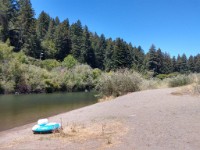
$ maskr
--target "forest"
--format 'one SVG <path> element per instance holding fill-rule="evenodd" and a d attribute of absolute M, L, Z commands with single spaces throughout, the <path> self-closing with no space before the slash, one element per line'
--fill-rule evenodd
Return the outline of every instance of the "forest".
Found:
<path fill-rule="evenodd" d="M 73 23 L 70 23 L 69 19 L 60 20 L 59 17 L 53 18 L 47 13 L 43 11 L 40 13 L 38 18 L 35 18 L 35 13 L 30 0 L 1 0 L 0 3 L 0 85 L 0 93 L 9 93 L 18 92 L 22 93 L 43 92 L 66 91 L 77 91 L 94 88 L 98 82 L 98 78 L 104 73 L 115 72 L 122 70 L 136 71 L 143 75 L 147 78 L 152 77 L 156 77 L 163 79 L 172 75 L 179 74 L 200 73 L 200 54 L 193 56 L 186 56 L 184 53 L 177 56 L 172 56 L 168 53 L 164 52 L 153 44 L 150 47 L 147 53 L 145 53 L 141 46 L 136 47 L 119 37 L 115 39 L 105 37 L 104 34 L 99 35 L 95 32 L 91 31 L 86 25 L 82 25 L 80 19 Z"/>

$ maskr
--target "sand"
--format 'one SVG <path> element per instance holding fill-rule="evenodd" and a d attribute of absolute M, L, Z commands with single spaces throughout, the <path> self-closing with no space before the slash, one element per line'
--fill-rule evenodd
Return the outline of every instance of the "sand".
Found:
<path fill-rule="evenodd" d="M 90 106 L 75 110 L 55 116 L 49 117 L 49 121 L 62 122 L 63 126 L 63 131 L 60 133 L 46 134 L 40 135 L 32 133 L 31 129 L 34 124 L 29 124 L 24 126 L 1 132 L 0 133 L 0 149 L 25 150 L 29 149 L 54 150 L 64 149 L 67 150 L 100 150 L 105 149 L 122 150 L 200 150 L 200 97 L 181 94 L 172 94 L 177 91 L 177 87 L 172 89 L 164 89 L 150 90 L 132 93 L 115 99 L 113 100 L 95 104 Z"/>

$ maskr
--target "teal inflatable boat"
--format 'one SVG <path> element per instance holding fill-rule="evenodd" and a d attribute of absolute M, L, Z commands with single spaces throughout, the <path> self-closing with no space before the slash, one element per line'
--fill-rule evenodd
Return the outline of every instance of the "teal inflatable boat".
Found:
<path fill-rule="evenodd" d="M 46 119 L 40 119 L 42 120 L 38 120 L 38 124 L 34 126 L 33 126 L 32 130 L 34 134 L 39 133 L 52 133 L 52 132 L 57 130 L 61 128 L 61 124 L 59 123 L 51 122 L 53 123 L 48 123 L 48 120 Z"/>

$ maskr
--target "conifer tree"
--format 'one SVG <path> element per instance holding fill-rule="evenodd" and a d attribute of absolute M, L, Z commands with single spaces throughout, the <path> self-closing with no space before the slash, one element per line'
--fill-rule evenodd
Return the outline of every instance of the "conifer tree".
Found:
<path fill-rule="evenodd" d="M 34 18 L 34 11 L 32 8 L 32 6 L 30 0 L 19 0 L 19 14 L 17 20 L 17 26 L 19 33 L 19 49 L 22 48 L 23 48 L 24 52 L 30 56 L 38 58 L 41 52 L 41 51 L 39 47 L 40 44 L 36 35 L 36 29 L 35 31 L 36 23 L 36 22 Z"/>
<path fill-rule="evenodd" d="M 149 50 L 149 53 L 148 51 L 146 58 L 147 56 L 147 66 L 148 70 L 155 72 L 154 73 L 155 76 L 158 72 L 158 60 L 155 46 L 153 44 Z"/>
<path fill-rule="evenodd" d="M 166 74 L 172 73 L 173 71 L 173 63 L 171 58 L 169 54 L 168 53 L 164 53 L 163 55 L 164 57 L 163 58 L 162 67 L 163 69 L 161 73 Z"/>
<path fill-rule="evenodd" d="M 50 16 L 46 13 L 43 11 L 42 10 L 41 14 L 40 14 L 38 19 L 37 20 L 36 30 L 38 38 L 41 40 L 43 40 L 48 31 L 50 20 Z"/>
<path fill-rule="evenodd" d="M 53 40 L 56 27 L 55 28 L 55 23 L 54 19 L 50 19 L 50 20 L 47 32 L 45 38 L 45 39 L 49 40 Z"/>
<path fill-rule="evenodd" d="M 172 61 L 172 70 L 173 72 L 177 72 L 177 63 L 176 58 L 177 57 L 173 56 Z"/>
<path fill-rule="evenodd" d="M 117 38 L 115 42 L 114 51 L 114 62 L 115 60 L 114 67 L 115 69 L 126 68 L 130 67 L 129 66 L 128 58 L 129 60 L 128 54 L 131 54 L 127 51 L 129 51 L 123 40 L 124 39 Z"/>
<path fill-rule="evenodd" d="M 188 70 L 187 62 L 187 58 L 185 54 L 184 53 L 181 57 L 181 61 L 180 70 L 181 73 L 186 73 Z"/>
<path fill-rule="evenodd" d="M 61 61 L 70 53 L 71 49 L 71 45 L 69 24 L 69 20 L 67 19 L 65 20 L 57 26 L 54 36 L 54 40 L 56 49 L 57 50 L 56 55 L 56 59 L 61 60 Z"/>
<path fill-rule="evenodd" d="M 83 32 L 83 44 L 84 44 L 82 52 L 84 57 L 84 62 L 85 62 L 92 67 L 95 67 L 95 57 L 94 50 L 92 48 L 90 38 L 90 34 L 88 30 L 88 28 L 89 27 L 85 26 Z"/>
<path fill-rule="evenodd" d="M 188 70 L 191 72 L 195 72 L 195 66 L 194 57 L 191 55 L 188 60 Z"/>
<path fill-rule="evenodd" d="M 176 71 L 179 72 L 181 71 L 182 60 L 180 55 L 178 54 L 177 58 L 176 67 Z"/>
<path fill-rule="evenodd" d="M 108 39 L 106 43 L 107 43 L 105 53 L 105 61 L 104 62 L 105 70 L 108 71 L 112 70 L 114 67 L 114 62 L 113 58 L 114 50 L 114 45 L 112 39 L 110 39 L 112 38 Z"/>
<path fill-rule="evenodd" d="M 200 73 L 200 54 L 198 54 L 194 57 L 195 67 L 195 72 Z"/>
<path fill-rule="evenodd" d="M 97 42 L 97 47 L 98 47 L 95 51 L 95 57 L 96 63 L 95 63 L 97 68 L 104 70 L 104 62 L 105 56 L 106 44 L 106 40 L 104 35 L 102 34 L 99 39 L 98 44 Z"/>
<path fill-rule="evenodd" d="M 83 43 L 83 30 L 82 25 L 79 19 L 77 22 L 71 25 L 70 34 L 72 44 L 72 48 L 71 52 L 74 58 L 78 60 L 78 61 L 82 63 L 84 62 L 84 58 L 83 53 L 82 54 L 84 44 Z"/>
<path fill-rule="evenodd" d="M 7 39 L 8 38 L 12 37 L 10 36 L 10 32 L 15 29 L 15 19 L 17 12 L 17 1 L 15 0 L 1 0 L 0 3 L 0 41 L 1 39 L 4 43 Z"/>

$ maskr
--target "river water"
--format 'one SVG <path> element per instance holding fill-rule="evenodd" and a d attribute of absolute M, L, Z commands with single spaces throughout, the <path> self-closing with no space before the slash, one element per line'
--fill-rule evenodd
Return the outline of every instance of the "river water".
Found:
<path fill-rule="evenodd" d="M 79 92 L 77 93 L 67 93 L 45 94 L 41 94 L 19 95 L 1 95 L 0 98 L 0 131 L 6 130 L 12 128 L 30 123 L 35 122 L 39 119 L 42 118 L 47 117 L 79 108 L 93 104 L 97 102 L 97 98 L 95 98 L 94 93 Z"/>

